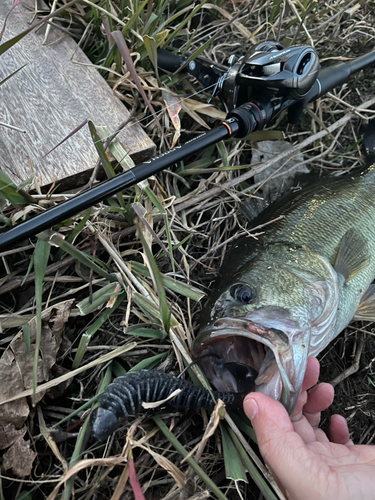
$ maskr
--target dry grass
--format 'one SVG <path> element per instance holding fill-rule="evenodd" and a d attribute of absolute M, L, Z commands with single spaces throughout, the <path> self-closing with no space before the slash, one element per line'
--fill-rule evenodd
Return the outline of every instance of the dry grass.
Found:
<path fill-rule="evenodd" d="M 54 400 L 46 396 L 38 405 L 48 431 L 42 432 L 43 425 L 33 409 L 27 422 L 28 438 L 37 454 L 31 475 L 20 481 L 9 472 L 2 475 L 3 498 L 46 498 L 67 469 L 75 451 L 88 462 L 76 465 L 78 474 L 68 481 L 63 498 L 89 499 L 100 498 L 132 498 L 132 488 L 126 481 L 129 472 L 122 457 L 128 457 L 132 439 L 136 443 L 133 451 L 139 480 L 147 499 L 186 499 L 200 492 L 204 499 L 206 487 L 184 462 L 180 468 L 187 481 L 182 493 L 171 470 L 166 472 L 168 461 L 179 465 L 181 457 L 151 419 L 132 422 L 101 446 L 83 440 L 80 448 L 76 446 L 77 434 L 87 413 L 83 410 L 66 422 L 53 428 L 61 420 L 95 396 L 104 377 L 118 375 L 142 362 L 178 374 L 186 364 L 198 324 L 200 303 L 167 288 L 167 299 L 171 312 L 171 337 L 163 337 L 162 318 L 158 317 L 158 289 L 150 279 L 136 272 L 130 261 L 144 262 L 145 251 L 135 225 L 136 217 L 131 206 L 135 201 L 145 209 L 141 230 L 157 261 L 161 273 L 207 293 L 230 242 L 245 231 L 238 208 L 243 201 L 259 194 L 253 176 L 239 177 L 250 170 L 226 171 L 220 167 L 251 164 L 251 142 L 237 141 L 214 147 L 159 175 L 150 186 L 165 211 L 165 216 L 144 190 L 131 190 L 123 192 L 124 208 L 106 210 L 104 204 L 96 206 L 74 242 L 75 248 L 100 259 L 127 291 L 123 298 L 101 326 L 95 322 L 106 313 L 105 302 L 82 317 L 74 306 L 64 331 L 71 344 L 58 353 L 57 363 L 71 371 L 83 333 L 93 332 L 78 364 L 87 368 L 77 374 L 68 389 Z M 364 54 L 375 46 L 375 17 L 370 2 L 334 0 L 324 2 L 266 1 L 254 0 L 248 3 L 230 2 L 204 5 L 168 46 L 190 53 L 197 51 L 242 9 L 240 14 L 201 54 L 206 60 L 225 65 L 230 54 L 241 56 L 254 44 L 267 40 L 301 44 L 312 43 L 324 64 Z M 322 176 L 361 166 L 362 161 L 357 132 L 361 119 L 373 116 L 374 111 L 359 110 L 357 106 L 373 97 L 374 69 L 369 68 L 311 106 L 314 115 L 304 114 L 298 125 L 289 125 L 283 116 L 275 126 L 299 151 L 303 140 L 310 138 L 310 144 L 303 149 L 304 158 L 315 172 Z M 338 383 L 332 411 L 346 416 L 355 442 L 371 443 L 374 437 L 375 383 L 372 364 L 375 357 L 373 324 L 363 324 L 357 329 L 350 327 L 322 354 L 322 380 L 331 381 L 352 364 L 357 350 L 362 348 L 357 373 Z M 127 69 L 115 59 L 105 77 L 161 150 L 173 142 L 176 130 L 166 110 L 162 93 L 145 52 L 141 52 L 135 33 L 128 31 L 126 37 L 139 77 L 163 127 L 164 139 Z M 16 253 L 1 253 L 0 309 L 2 329 L 1 347 L 5 349 L 23 324 L 36 315 L 34 276 L 27 273 L 34 246 L 25 246 Z M 105 279 L 63 251 L 53 247 L 43 284 L 43 309 L 74 297 L 77 304 L 99 290 Z M 94 14 L 87 2 L 70 7 L 69 14 L 59 22 L 82 42 L 93 63 L 103 67 L 108 49 L 105 33 L 101 28 L 102 12 Z M 228 498 L 260 498 L 254 484 L 236 483 L 225 478 L 220 437 L 210 439 L 199 464 Z M 203 112 L 186 99 L 181 114 L 181 143 L 196 136 L 214 123 L 220 105 L 217 100 Z M 201 441 L 205 422 L 200 415 L 173 415 L 163 419 L 189 452 Z M 207 96 L 192 78 L 184 76 L 162 83 L 175 92 L 201 103 L 207 103 Z M 137 345 L 108 365 L 94 366 L 99 357 L 134 341 Z M 117 22 L 123 2 L 116 0 L 97 4 L 111 15 L 112 30 L 122 26 Z M 80 215 L 58 230 L 67 235 L 83 219 Z M 334 128 L 334 142 L 324 131 L 319 122 Z M 350 110 L 350 120 L 339 122 Z M 174 248 L 172 261 L 170 255 L 170 242 Z M 183 170 L 200 169 L 187 175 Z M 17 496 L 28 491 L 30 496 Z M 142 27 L 136 23 L 133 31 Z"/>

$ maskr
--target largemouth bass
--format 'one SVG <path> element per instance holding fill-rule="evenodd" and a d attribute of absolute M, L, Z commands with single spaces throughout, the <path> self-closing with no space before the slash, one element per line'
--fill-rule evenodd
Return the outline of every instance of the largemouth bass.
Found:
<path fill-rule="evenodd" d="M 285 216 L 268 226 L 257 241 L 245 236 L 238 239 L 227 254 L 202 315 L 201 328 L 194 344 L 194 354 L 205 374 L 217 389 L 238 392 L 250 391 L 256 371 L 255 389 L 281 401 L 290 413 L 294 409 L 302 384 L 308 356 L 316 356 L 353 320 L 375 320 L 375 286 L 371 284 L 375 277 L 375 165 L 356 177 L 348 175 L 323 181 L 287 197 L 282 202 L 269 207 L 254 221 L 256 225 Z"/>

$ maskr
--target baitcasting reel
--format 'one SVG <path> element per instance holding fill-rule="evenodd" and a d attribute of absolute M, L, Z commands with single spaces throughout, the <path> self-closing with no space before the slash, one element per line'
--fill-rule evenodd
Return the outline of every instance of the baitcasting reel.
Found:
<path fill-rule="evenodd" d="M 229 59 L 229 68 L 226 72 L 213 66 L 207 67 L 197 61 L 191 61 L 186 68 L 188 72 L 194 76 L 206 87 L 215 85 L 212 96 L 219 96 L 227 113 L 234 109 L 251 100 L 260 100 L 266 102 L 273 100 L 273 106 L 277 105 L 277 100 L 281 102 L 287 100 L 298 101 L 304 99 L 315 83 L 317 78 L 320 67 L 318 56 L 313 48 L 308 46 L 297 46 L 287 47 L 275 42 L 266 42 L 259 45 L 248 55 L 237 59 L 232 55 Z M 161 69 L 173 72 L 177 71 L 186 63 L 187 59 L 173 54 L 161 48 L 158 52 L 158 64 Z"/>
<path fill-rule="evenodd" d="M 268 92 L 270 98 L 274 97 L 297 100 L 303 99 L 311 89 L 316 81 L 320 66 L 318 58 L 313 48 L 305 46 L 296 46 L 285 48 L 281 45 L 273 42 L 267 42 L 258 46 L 249 57 L 243 57 L 236 61 L 234 55 L 229 59 L 230 66 L 229 71 L 220 78 L 218 92 L 227 112 L 253 99 L 255 94 Z"/>

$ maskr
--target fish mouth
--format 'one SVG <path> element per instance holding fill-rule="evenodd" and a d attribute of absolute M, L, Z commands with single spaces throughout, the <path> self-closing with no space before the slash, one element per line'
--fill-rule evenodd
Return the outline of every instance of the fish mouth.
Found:
<path fill-rule="evenodd" d="M 289 319 L 281 324 L 279 315 L 277 322 L 270 320 L 266 321 L 263 315 L 255 314 L 253 318 L 236 318 L 226 317 L 219 319 L 201 330 L 194 344 L 194 354 L 197 359 L 207 357 L 212 359 L 203 359 L 199 364 L 209 379 L 218 390 L 234 392 L 240 392 L 244 385 L 240 375 L 233 381 L 233 376 L 228 385 L 228 377 L 223 376 L 223 370 L 218 369 L 218 365 L 225 368 L 229 363 L 232 367 L 235 363 L 249 367 L 256 375 L 255 382 L 253 390 L 265 393 L 282 403 L 289 413 L 293 411 L 301 388 L 307 362 L 309 332 L 305 332 L 293 321 Z"/>

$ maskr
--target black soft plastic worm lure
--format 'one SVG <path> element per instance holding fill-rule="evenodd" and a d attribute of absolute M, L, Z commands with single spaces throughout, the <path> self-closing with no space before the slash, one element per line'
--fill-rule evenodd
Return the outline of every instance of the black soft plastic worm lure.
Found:
<path fill-rule="evenodd" d="M 105 390 L 99 397 L 100 406 L 93 411 L 91 417 L 91 434 L 97 441 L 103 441 L 121 425 L 119 420 L 130 415 L 136 415 L 143 409 L 142 402 L 156 402 L 167 398 L 176 389 L 182 390 L 175 398 L 164 405 L 175 411 L 198 410 L 203 408 L 210 412 L 214 409 L 215 402 L 208 391 L 184 380 L 162 372 L 147 370 L 139 370 L 116 378 Z M 234 393 L 213 391 L 215 400 L 220 398 L 228 408 L 233 409 L 241 406 L 246 393 Z"/>

